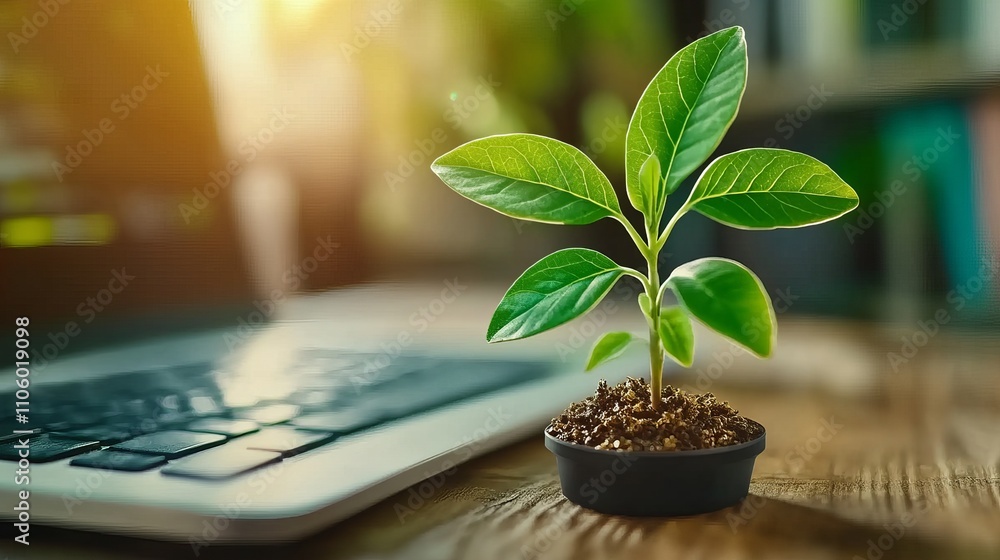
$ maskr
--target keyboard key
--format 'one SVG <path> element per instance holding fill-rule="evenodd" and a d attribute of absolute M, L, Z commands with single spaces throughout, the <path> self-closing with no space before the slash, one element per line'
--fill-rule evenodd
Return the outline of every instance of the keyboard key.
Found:
<path fill-rule="evenodd" d="M 290 424 L 303 429 L 327 432 L 340 435 L 350 433 L 377 424 L 381 420 L 373 411 L 356 408 L 347 408 L 336 411 L 308 414 L 295 419 Z"/>
<path fill-rule="evenodd" d="M 83 455 L 72 460 L 69 465 L 75 466 L 132 472 L 144 471 L 166 464 L 166 458 L 162 456 L 148 455 L 109 450 L 100 450 Z"/>
<path fill-rule="evenodd" d="M 10 423 L 8 426 L 7 421 L 0 421 L 0 442 L 10 441 L 27 437 L 34 437 L 41 434 L 44 430 L 41 428 L 33 428 L 23 425 L 14 423 L 13 419 L 9 419 Z M 14 434 L 13 430 L 31 431 L 31 435 L 25 434 Z"/>
<path fill-rule="evenodd" d="M 231 477 L 281 460 L 281 454 L 276 452 L 246 449 L 235 442 L 171 463 L 160 471 L 166 475 L 214 479 Z"/>
<path fill-rule="evenodd" d="M 188 414 L 177 411 L 164 411 L 151 419 L 155 422 L 159 429 L 182 428 L 186 424 L 197 417 L 192 414 Z"/>
<path fill-rule="evenodd" d="M 329 389 L 305 389 L 294 393 L 288 398 L 294 403 L 306 409 L 326 409 L 330 407 L 330 404 L 336 401 L 341 393 L 339 390 Z"/>
<path fill-rule="evenodd" d="M 121 415 L 137 419 L 152 417 L 156 412 L 155 406 L 149 400 L 142 398 L 134 398 L 114 403 L 118 408 Z"/>
<path fill-rule="evenodd" d="M 401 418 L 467 398 L 478 396 L 550 373 L 551 369 L 537 363 L 484 360 L 441 360 L 432 365 L 415 371 L 393 383 L 381 383 L 372 388 L 371 394 L 364 396 L 371 401 L 371 407 L 380 411 L 384 418 Z"/>
<path fill-rule="evenodd" d="M 225 410 L 213 396 L 203 394 L 199 392 L 195 392 L 190 395 L 188 404 L 189 408 L 194 415 L 199 417 L 208 416 L 214 416 L 222 414 Z"/>
<path fill-rule="evenodd" d="M 111 445 L 129 439 L 137 434 L 128 430 L 114 427 L 92 427 L 53 433 L 53 435 L 64 438 L 87 441 L 97 441 L 104 445 Z"/>
<path fill-rule="evenodd" d="M 239 411 L 234 413 L 234 416 L 255 422 L 261 425 L 272 425 L 284 423 L 296 417 L 299 413 L 299 407 L 291 404 L 276 404 Z"/>
<path fill-rule="evenodd" d="M 133 419 L 117 420 L 102 427 L 128 432 L 133 437 L 138 435 L 142 435 L 161 431 L 166 428 L 161 426 L 157 422 L 150 418 L 143 419 Z"/>
<path fill-rule="evenodd" d="M 277 426 L 279 427 L 264 428 L 259 432 L 238 440 L 238 444 L 245 448 L 278 452 L 287 457 L 307 451 L 328 443 L 336 438 L 335 434 L 319 432 L 313 432 L 300 430 L 287 426 Z"/>
<path fill-rule="evenodd" d="M 93 406 L 83 405 L 76 403 L 64 405 L 56 412 L 54 422 L 48 426 L 50 432 L 65 429 L 72 429 L 89 427 L 99 424 L 107 418 L 98 410 L 95 410 Z"/>
<path fill-rule="evenodd" d="M 25 451 L 28 455 L 27 459 L 33 463 L 42 463 L 54 461 L 80 454 L 101 447 L 97 441 L 82 441 L 58 438 L 45 434 L 25 440 L 25 438 L 18 439 L 0 444 L 0 460 L 17 461 L 22 458 L 21 453 Z M 27 446 L 21 446 L 22 441 L 26 441 Z"/>
<path fill-rule="evenodd" d="M 204 450 L 221 444 L 227 440 L 226 436 L 215 434 L 189 432 L 177 430 L 170 430 L 141 436 L 113 445 L 112 449 L 116 450 L 164 456 L 168 459 L 174 459 Z"/>
<path fill-rule="evenodd" d="M 223 435 L 231 437 L 237 437 L 258 431 L 260 426 L 256 423 L 248 420 L 233 420 L 218 418 L 209 418 L 195 421 L 188 424 L 186 429 L 190 431 L 211 433 Z"/>

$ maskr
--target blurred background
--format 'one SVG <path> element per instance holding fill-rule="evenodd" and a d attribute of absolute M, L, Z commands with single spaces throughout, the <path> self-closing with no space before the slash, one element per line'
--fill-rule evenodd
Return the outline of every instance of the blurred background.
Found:
<path fill-rule="evenodd" d="M 627 265 L 640 266 L 640 257 L 619 225 L 609 220 L 581 228 L 512 221 L 454 195 L 428 170 L 432 159 L 477 136 L 518 131 L 549 135 L 577 146 L 593 158 L 624 195 L 624 139 L 631 111 L 648 81 L 678 47 L 724 26 L 743 25 L 750 53 L 749 80 L 741 111 L 718 153 L 760 145 L 804 151 L 826 162 L 860 193 L 860 208 L 837 221 L 802 230 L 747 232 L 728 229 L 695 214 L 685 218 L 668 245 L 665 267 L 706 255 L 728 256 L 749 265 L 791 313 L 909 325 L 947 309 L 948 325 L 990 330 L 1000 324 L 994 267 L 1000 236 L 1000 49 L 1000 4 L 991 0 L 713 0 L 688 2 L 567 0 L 223 0 L 165 1 L 142 9 L 127 1 L 15 1 L 0 4 L 6 46 L 0 50 L 0 241 L 5 315 L 31 310 L 40 322 L 90 314 L 87 297 L 101 293 L 124 261 L 128 274 L 144 278 L 107 307 L 109 317 L 156 309 L 165 316 L 275 293 L 313 291 L 370 281 L 461 278 L 506 287 L 528 264 L 565 245 L 593 247 Z M 667 203 L 678 208 L 697 173 Z M 321 253 L 327 257 L 305 272 L 296 268 Z"/>
<path fill-rule="evenodd" d="M 902 500 L 883 498 L 882 490 L 917 488 L 956 511 L 933 535 L 981 538 L 996 549 L 1000 390 L 996 367 L 1000 336 L 1000 0 L 146 0 L 3 0 L 0 9 L 0 323 L 30 315 L 34 372 L 53 359 L 106 341 L 119 342 L 199 324 L 242 332 L 255 314 L 267 319 L 294 294 L 312 294 L 343 287 L 392 283 L 432 286 L 424 307 L 453 279 L 485 296 L 482 309 L 463 302 L 447 314 L 459 326 L 435 332 L 483 337 L 491 306 L 521 272 L 546 254 L 571 245 L 598 249 L 625 266 L 644 267 L 622 226 L 608 219 L 586 226 L 557 226 L 511 220 L 456 195 L 429 171 L 432 160 L 468 140 L 494 134 L 528 131 L 579 146 L 608 175 L 629 218 L 640 219 L 625 198 L 624 144 L 630 114 L 648 82 L 679 47 L 733 24 L 745 27 L 750 76 L 739 114 L 717 154 L 759 145 L 803 151 L 828 164 L 860 194 L 860 208 L 837 220 L 801 230 L 739 231 L 690 213 L 673 232 L 660 270 L 706 255 L 741 260 L 760 276 L 773 299 L 781 328 L 774 360 L 757 361 L 716 336 L 700 336 L 695 367 L 671 383 L 732 398 L 731 386 L 749 382 L 753 396 L 737 395 L 742 411 L 774 428 L 759 468 L 774 474 L 752 490 L 770 500 L 837 506 L 853 519 L 880 525 Z M 537 338 L 551 355 L 580 361 L 606 320 L 641 325 L 634 286 L 623 281 L 608 300 L 632 311 L 615 316 L 610 306 Z M 776 483 L 799 472 L 783 453 L 813 437 L 817 420 L 833 409 L 853 428 L 802 473 L 801 495 Z M 383 308 L 414 312 L 402 300 L 379 296 L 380 309 L 359 298 L 336 314 L 309 295 L 298 300 L 312 318 L 333 319 L 347 332 L 381 320 Z M 804 511 L 778 505 L 775 521 L 761 530 L 768 538 L 796 531 Z M 281 389 L 284 370 L 269 370 L 258 381 L 231 383 L 230 394 Z M 668 213 L 681 206 L 699 170 L 668 201 Z M 918 464 L 950 476 L 951 487 L 914 470 Z M 858 395 L 870 409 L 831 395 Z M 988 514 L 974 519 L 967 505 L 981 505 Z M 675 525 L 685 542 L 691 541 L 690 525 Z M 826 543 L 841 535 L 821 524 Z M 815 482 L 837 477 L 839 487 Z"/>

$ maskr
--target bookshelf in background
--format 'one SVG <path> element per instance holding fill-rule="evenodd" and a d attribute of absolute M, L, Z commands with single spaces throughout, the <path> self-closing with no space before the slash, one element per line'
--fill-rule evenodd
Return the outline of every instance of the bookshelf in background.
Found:
<path fill-rule="evenodd" d="M 841 279 L 845 299 L 858 298 L 856 304 L 815 301 L 813 307 L 821 311 L 838 307 L 846 313 L 874 307 L 865 303 L 892 300 L 886 315 L 904 319 L 919 318 L 946 299 L 952 289 L 969 281 L 997 254 L 1000 236 L 990 222 L 1000 217 L 1000 113 L 1000 32 L 1000 0 L 873 0 L 869 1 L 789 0 L 707 0 L 699 29 L 682 30 L 679 36 L 695 36 L 720 25 L 743 25 L 747 34 L 751 70 L 741 112 L 724 150 L 760 145 L 762 140 L 775 137 L 781 147 L 806 151 L 822 158 L 848 153 L 858 141 L 875 146 L 863 170 L 847 161 L 839 164 L 861 184 L 862 209 L 876 201 L 898 179 L 913 184 L 847 253 L 833 249 L 840 241 L 822 236 L 788 236 L 778 232 L 734 247 L 724 233 L 714 232 L 720 250 L 735 250 L 756 260 L 764 277 L 771 268 L 763 252 L 777 244 L 814 271 L 812 278 L 776 278 L 815 287 L 837 270 L 852 270 L 851 278 Z M 910 178 L 903 167 L 908 157 L 921 157 L 926 142 L 932 146 L 939 130 L 951 127 L 962 138 L 934 157 L 934 166 Z M 972 310 L 996 309 L 996 283 L 987 277 L 976 304 L 957 314 L 973 316 Z M 878 267 L 879 279 L 868 294 L 852 294 L 846 287 L 866 284 L 857 280 L 870 277 L 865 267 Z M 851 131 L 864 131 L 865 139 Z M 864 255 L 878 255 L 874 262 Z"/>

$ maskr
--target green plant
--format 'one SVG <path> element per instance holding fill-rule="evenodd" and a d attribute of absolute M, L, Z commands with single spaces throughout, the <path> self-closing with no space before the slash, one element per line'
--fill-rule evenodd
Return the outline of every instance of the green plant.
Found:
<path fill-rule="evenodd" d="M 637 301 L 649 325 L 650 377 L 654 408 L 658 409 L 664 353 L 686 368 L 692 364 L 694 344 L 690 316 L 761 357 L 770 356 L 777 331 L 772 304 L 758 277 L 742 264 L 723 258 L 704 258 L 680 265 L 661 283 L 657 257 L 681 216 L 692 210 L 724 224 L 743 229 L 795 228 L 825 222 L 847 213 L 858 205 L 858 195 L 826 165 L 808 155 L 779 149 L 747 149 L 724 155 L 710 163 L 696 182 L 685 203 L 661 228 L 666 199 L 717 147 L 736 116 L 746 83 L 747 59 L 743 29 L 734 26 L 701 38 L 677 52 L 655 76 L 637 103 L 626 135 L 626 188 L 629 201 L 644 217 L 645 240 L 624 215 L 609 180 L 582 151 L 554 139 L 528 134 L 497 135 L 469 142 L 436 159 L 431 168 L 448 186 L 466 198 L 511 217 L 547 223 L 585 225 L 606 217 L 621 222 L 648 264 L 646 273 L 618 265 L 602 253 L 582 248 L 563 249 L 545 257 L 521 274 L 501 300 L 488 327 L 487 341 L 498 342 L 528 337 L 556 327 L 594 308 L 623 274 L 638 278 L 644 288 Z M 620 355 L 636 337 L 626 331 L 603 334 L 590 353 L 587 370 Z M 680 306 L 662 307 L 665 289 L 672 289 Z"/>

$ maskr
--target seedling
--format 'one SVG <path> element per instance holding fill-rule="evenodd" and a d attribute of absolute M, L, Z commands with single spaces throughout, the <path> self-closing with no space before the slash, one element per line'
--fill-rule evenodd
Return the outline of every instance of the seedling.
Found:
<path fill-rule="evenodd" d="M 710 157 L 735 119 L 746 86 L 747 58 L 743 29 L 734 26 L 701 38 L 677 52 L 650 82 L 636 106 L 626 134 L 626 191 L 630 204 L 643 215 L 644 238 L 624 215 L 609 180 L 586 155 L 573 146 L 550 138 L 528 134 L 496 135 L 469 142 L 436 159 L 431 168 L 448 186 L 466 198 L 513 218 L 556 224 L 585 225 L 606 217 L 621 222 L 647 263 L 646 273 L 617 264 L 602 253 L 584 248 L 563 249 L 545 257 L 526 270 L 503 296 L 488 327 L 487 341 L 499 342 L 525 338 L 558 326 L 593 309 L 623 275 L 635 276 L 644 286 L 637 302 L 647 321 L 652 407 L 659 410 L 664 354 L 686 368 L 692 364 L 694 345 L 691 318 L 764 358 L 771 355 L 777 334 L 772 303 L 759 278 L 743 264 L 724 258 L 701 258 L 676 267 L 662 282 L 657 258 L 680 218 L 692 210 L 728 226 L 753 230 L 802 227 L 832 220 L 858 207 L 858 195 L 830 167 L 807 155 L 780 149 L 758 148 L 742 150 L 718 157 L 705 168 L 681 208 L 661 227 L 666 202 L 683 180 Z M 638 337 L 628 332 L 609 332 L 598 339 L 587 362 L 587 370 L 621 355 Z M 665 290 L 673 291 L 679 305 L 664 306 Z"/>

